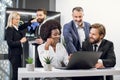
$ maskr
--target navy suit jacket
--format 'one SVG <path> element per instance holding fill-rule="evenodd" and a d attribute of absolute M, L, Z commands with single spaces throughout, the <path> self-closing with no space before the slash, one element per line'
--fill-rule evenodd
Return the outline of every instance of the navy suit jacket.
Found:
<path fill-rule="evenodd" d="M 101 57 L 99 58 L 102 59 L 103 63 L 105 67 L 114 67 L 116 63 L 116 59 L 115 55 L 113 42 L 109 41 L 105 39 L 103 39 L 98 49 L 98 51 L 101 51 L 102 53 Z M 93 51 L 93 48 L 92 43 L 91 45 L 87 39 L 84 43 L 83 41 L 82 50 L 85 51 Z"/>
<path fill-rule="evenodd" d="M 64 25 L 63 29 L 63 33 L 65 44 L 66 49 L 68 53 L 69 54 L 70 54 L 74 52 L 82 50 L 81 49 L 80 39 L 78 33 L 77 29 L 73 20 L 68 23 Z M 89 32 L 90 24 L 86 22 L 84 22 L 84 28 L 85 34 L 85 38 L 88 38 L 89 34 Z"/>

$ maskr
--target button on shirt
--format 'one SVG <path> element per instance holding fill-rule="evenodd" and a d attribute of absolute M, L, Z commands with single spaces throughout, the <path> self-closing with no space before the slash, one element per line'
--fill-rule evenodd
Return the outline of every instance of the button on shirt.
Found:
<path fill-rule="evenodd" d="M 101 40 L 99 43 L 93 44 L 93 50 L 95 50 L 94 45 L 97 45 L 96 50 L 97 52 L 98 50 L 98 49 L 101 43 Z M 98 59 L 98 62 L 103 64 L 103 63 L 102 59 Z"/>

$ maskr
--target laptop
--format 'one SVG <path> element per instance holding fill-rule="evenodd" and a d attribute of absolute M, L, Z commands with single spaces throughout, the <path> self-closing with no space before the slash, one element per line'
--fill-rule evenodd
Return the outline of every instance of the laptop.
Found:
<path fill-rule="evenodd" d="M 73 53 L 73 54 L 70 59 L 68 64 L 67 67 L 62 67 L 58 69 L 87 69 L 94 68 L 95 65 L 100 57 L 102 53 L 103 52 L 99 52 L 87 51 L 81 51 L 77 52 Z"/>

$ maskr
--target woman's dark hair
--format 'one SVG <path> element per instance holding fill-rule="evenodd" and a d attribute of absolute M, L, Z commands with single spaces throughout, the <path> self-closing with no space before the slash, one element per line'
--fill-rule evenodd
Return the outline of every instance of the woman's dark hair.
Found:
<path fill-rule="evenodd" d="M 47 21 L 41 26 L 40 33 L 41 38 L 45 41 L 47 40 L 47 37 L 48 39 L 51 35 L 52 30 L 57 29 L 60 31 L 60 35 L 61 33 L 61 27 L 60 23 L 54 20 L 51 20 Z"/>

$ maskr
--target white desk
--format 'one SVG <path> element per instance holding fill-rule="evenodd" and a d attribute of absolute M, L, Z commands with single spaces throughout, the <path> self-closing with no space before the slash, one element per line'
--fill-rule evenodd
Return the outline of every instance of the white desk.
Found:
<path fill-rule="evenodd" d="M 101 69 L 96 69 L 82 70 L 66 70 L 54 69 L 51 71 L 44 71 L 44 69 L 42 68 L 35 68 L 35 71 L 27 71 L 26 68 L 19 68 L 18 71 L 18 80 L 22 80 L 22 78 L 32 78 L 47 77 L 71 77 L 86 76 L 94 76 L 109 75 L 120 75 L 120 68 L 115 68 Z"/>

